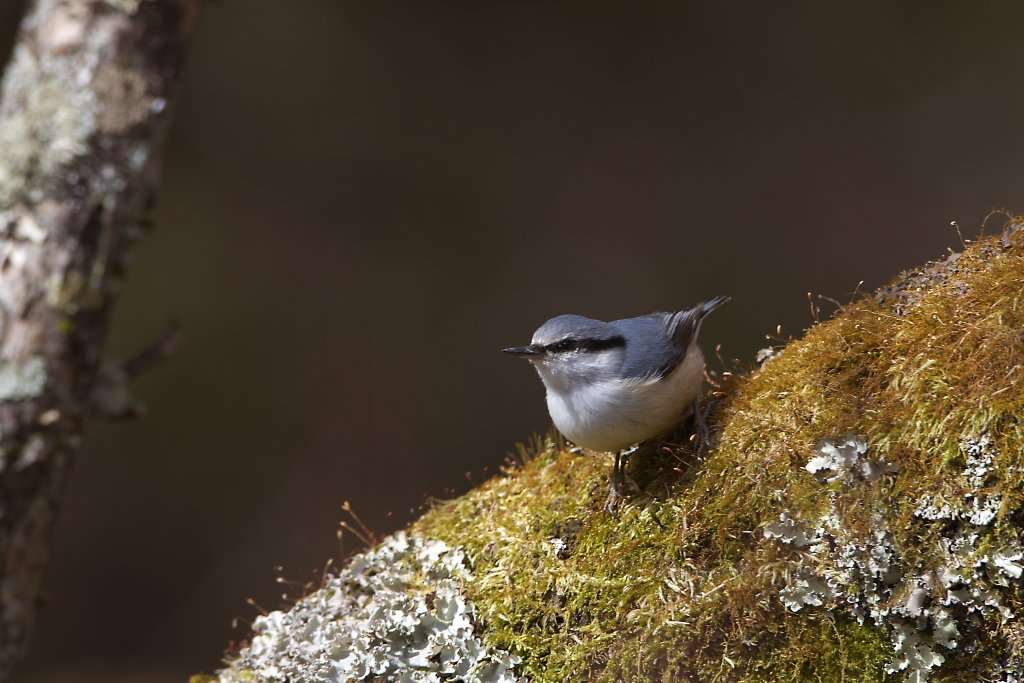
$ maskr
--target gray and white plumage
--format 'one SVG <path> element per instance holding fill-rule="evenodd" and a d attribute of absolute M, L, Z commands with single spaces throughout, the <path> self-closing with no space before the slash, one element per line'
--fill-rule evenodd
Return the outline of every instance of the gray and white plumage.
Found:
<path fill-rule="evenodd" d="M 529 346 L 504 349 L 504 352 L 529 359 L 538 372 L 546 388 L 548 409 L 555 426 L 569 439 L 578 445 L 598 451 L 617 451 L 644 440 L 665 434 L 691 413 L 694 400 L 700 394 L 704 370 L 704 357 L 696 342 L 703 317 L 727 301 L 728 297 L 720 296 L 683 311 L 654 313 L 635 318 L 604 322 L 576 315 L 563 315 L 548 320 L 534 334 Z"/>

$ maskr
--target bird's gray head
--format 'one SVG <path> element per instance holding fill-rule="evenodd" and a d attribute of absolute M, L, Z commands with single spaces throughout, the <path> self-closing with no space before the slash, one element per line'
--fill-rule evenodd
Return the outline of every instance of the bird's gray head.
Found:
<path fill-rule="evenodd" d="M 592 382 L 616 374 L 622 363 L 626 341 L 620 330 L 611 324 L 577 315 L 562 315 L 546 321 L 534 334 L 530 346 L 502 349 L 507 353 L 528 359 L 534 364 L 546 384 L 550 382 L 555 384 Z"/>

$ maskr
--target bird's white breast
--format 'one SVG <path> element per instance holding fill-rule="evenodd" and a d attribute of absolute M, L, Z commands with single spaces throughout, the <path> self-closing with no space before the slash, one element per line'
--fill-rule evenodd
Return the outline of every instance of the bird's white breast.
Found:
<path fill-rule="evenodd" d="M 690 413 L 693 400 L 700 391 L 703 378 L 704 362 L 702 353 L 695 343 L 689 347 L 682 363 L 665 378 L 640 380 L 619 378 L 613 368 L 613 358 L 597 359 L 588 372 L 559 373 L 538 364 L 538 371 L 547 389 L 547 405 L 554 424 L 565 436 L 578 445 L 601 451 L 615 451 L 668 432 Z"/>

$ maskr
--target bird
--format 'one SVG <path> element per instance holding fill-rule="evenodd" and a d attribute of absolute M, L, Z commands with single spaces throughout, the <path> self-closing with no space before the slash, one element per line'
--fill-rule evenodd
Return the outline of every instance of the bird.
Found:
<path fill-rule="evenodd" d="M 620 500 L 624 500 L 624 449 L 667 433 L 695 412 L 702 388 L 705 364 L 697 339 L 703 317 L 731 299 L 726 296 L 718 296 L 684 310 L 672 312 L 656 312 L 637 317 L 605 322 L 570 313 L 552 318 L 535 330 L 530 345 L 503 349 L 504 353 L 527 359 L 533 364 L 545 387 L 547 407 L 555 427 L 571 442 L 591 450 L 615 453 L 608 508 L 613 514 Z"/>

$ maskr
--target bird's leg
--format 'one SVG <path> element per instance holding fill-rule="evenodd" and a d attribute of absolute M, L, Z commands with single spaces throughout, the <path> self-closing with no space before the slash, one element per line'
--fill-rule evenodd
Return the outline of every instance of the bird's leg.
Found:
<path fill-rule="evenodd" d="M 609 493 L 607 501 L 604 507 L 609 512 L 615 517 L 617 517 L 617 509 L 620 503 L 628 499 L 626 492 L 626 478 L 625 469 L 629 456 L 636 452 L 637 446 L 623 451 L 616 451 L 610 480 Z"/>
<path fill-rule="evenodd" d="M 626 500 L 626 496 L 624 490 L 625 486 L 625 482 L 623 460 L 621 451 L 616 451 L 614 457 L 614 462 L 610 477 L 610 481 L 608 497 L 604 507 L 612 516 L 617 518 L 617 509 L 620 503 Z"/>

